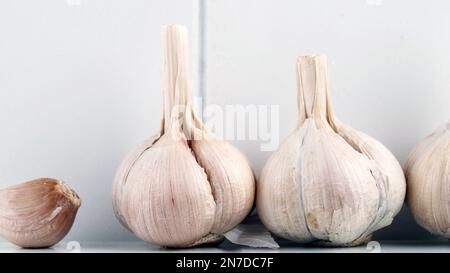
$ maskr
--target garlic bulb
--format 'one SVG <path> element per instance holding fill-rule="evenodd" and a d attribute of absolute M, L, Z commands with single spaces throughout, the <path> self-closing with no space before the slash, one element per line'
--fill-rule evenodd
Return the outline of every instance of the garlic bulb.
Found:
<path fill-rule="evenodd" d="M 17 245 L 26 248 L 38 248 L 49 247 L 62 240 L 69 231 L 74 221 L 78 209 L 81 203 L 79 198 L 76 193 L 72 190 L 63 182 L 58 180 L 47 178 L 42 178 L 6 188 L 0 190 L 0 236 Z"/>
<path fill-rule="evenodd" d="M 324 55 L 301 56 L 297 61 L 298 75 L 298 100 L 299 114 L 298 125 L 294 131 L 271 156 L 263 168 L 257 190 L 257 212 L 267 228 L 280 237 L 299 242 L 312 242 L 333 246 L 348 246 L 362 244 L 370 239 L 372 232 L 388 225 L 401 208 L 404 200 L 405 190 L 405 180 L 401 167 L 395 157 L 378 141 L 338 121 L 333 114 L 328 89 L 326 59 Z"/>
<path fill-rule="evenodd" d="M 418 143 L 409 154 L 405 163 L 405 170 L 408 188 L 407 195 L 407 202 L 409 207 L 417 222 L 423 227 L 432 233 L 450 238 L 450 164 L 448 163 L 450 152 L 450 122 L 438 129 L 433 133 Z"/>
<path fill-rule="evenodd" d="M 246 158 L 235 148 L 226 142 L 218 139 L 207 131 L 190 105 L 190 99 L 192 86 L 188 66 L 187 31 L 185 27 L 177 25 L 164 26 L 162 31 L 165 51 L 164 74 L 165 78 L 164 97 L 164 116 L 160 133 L 146 141 L 127 156 L 117 171 L 113 188 L 113 205 L 115 213 L 120 222 L 140 238 L 148 242 L 169 247 L 185 247 L 222 240 L 224 233 L 230 230 L 244 219 L 252 208 L 255 192 L 255 183 L 253 173 Z"/>

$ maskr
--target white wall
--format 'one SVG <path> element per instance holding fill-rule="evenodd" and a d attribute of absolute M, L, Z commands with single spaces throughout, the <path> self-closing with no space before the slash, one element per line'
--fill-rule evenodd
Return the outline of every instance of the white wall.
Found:
<path fill-rule="evenodd" d="M 83 203 L 68 240 L 96 241 L 101 240 L 131 240 L 135 238 L 116 221 L 111 208 L 111 185 L 115 170 L 125 153 L 142 140 L 157 130 L 162 110 L 160 26 L 167 23 L 184 23 L 192 30 L 193 56 L 197 56 L 199 0 L 144 1 L 96 0 L 4 0 L 0 5 L 0 187 L 43 176 L 59 177 L 71 184 L 81 196 Z M 205 7 L 205 75 L 206 104 L 237 104 L 280 105 L 280 138 L 284 138 L 292 129 L 296 118 L 295 58 L 301 54 L 318 52 L 328 54 L 332 94 L 337 115 L 345 122 L 377 138 L 393 151 L 402 162 L 415 142 L 450 117 L 450 65 L 449 4 L 445 1 L 367 0 L 338 1 L 208 0 Z M 379 233 L 380 238 L 424 238 L 430 235 L 417 227 L 405 210 L 393 226 Z M 237 145 L 248 155 L 258 173 L 270 153 L 260 151 L 259 141 L 235 141 Z"/>

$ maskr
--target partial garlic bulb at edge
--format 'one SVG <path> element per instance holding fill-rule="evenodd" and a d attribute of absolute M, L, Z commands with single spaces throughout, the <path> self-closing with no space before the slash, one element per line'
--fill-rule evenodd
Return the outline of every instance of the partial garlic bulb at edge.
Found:
<path fill-rule="evenodd" d="M 246 158 L 238 150 L 228 143 L 214 137 L 207 131 L 190 106 L 191 81 L 188 66 L 187 30 L 184 26 L 172 25 L 163 27 L 163 36 L 165 51 L 165 61 L 164 118 L 160 133 L 148 140 L 128 155 L 119 168 L 117 172 L 113 188 L 113 204 L 115 213 L 120 222 L 142 239 L 148 242 L 171 247 L 185 247 L 222 240 L 224 233 L 230 230 L 244 219 L 252 208 L 255 192 L 255 183 L 253 173 Z"/>
<path fill-rule="evenodd" d="M 63 182 L 55 179 L 47 178 L 42 178 L 6 188 L 0 190 L 0 236 L 17 245 L 26 248 L 38 248 L 49 247 L 57 243 L 64 238 L 71 228 L 81 202 L 77 194 Z"/>
<path fill-rule="evenodd" d="M 318 242 L 322 244 L 337 246 L 357 245 L 366 242 L 374 231 L 389 225 L 402 206 L 405 193 L 405 179 L 400 165 L 391 152 L 376 140 L 340 122 L 334 117 L 328 92 L 326 57 L 322 55 L 301 56 L 297 62 L 298 74 L 298 99 L 299 115 L 298 126 L 271 156 L 262 171 L 257 190 L 257 212 L 267 228 L 280 237 L 299 242 Z"/>
<path fill-rule="evenodd" d="M 438 129 L 417 144 L 409 154 L 405 163 L 405 170 L 408 188 L 407 193 L 407 203 L 414 217 L 419 224 L 431 233 L 450 238 L 450 166 L 449 162 L 450 156 L 450 122 Z"/>

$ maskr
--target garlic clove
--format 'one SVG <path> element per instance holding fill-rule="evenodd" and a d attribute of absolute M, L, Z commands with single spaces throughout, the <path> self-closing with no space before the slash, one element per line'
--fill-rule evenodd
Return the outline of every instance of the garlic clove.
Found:
<path fill-rule="evenodd" d="M 370 239 L 372 232 L 390 224 L 393 218 L 399 211 L 403 203 L 405 191 L 405 180 L 400 165 L 392 154 L 379 142 L 338 121 L 333 115 L 328 89 L 325 55 L 312 55 L 298 58 L 298 93 L 299 119 L 296 129 L 270 158 L 262 170 L 257 193 L 257 209 L 262 221 L 271 231 L 280 236 L 297 242 L 315 242 L 321 244 L 335 246 L 349 246 L 363 243 Z"/>
<path fill-rule="evenodd" d="M 299 130 L 291 134 L 269 158 L 263 168 L 258 182 L 256 204 L 258 214 L 261 220 L 268 229 L 280 237 L 299 242 L 305 242 L 312 241 L 314 238 L 310 232 L 305 220 L 306 216 L 303 209 L 302 194 L 301 186 L 299 183 L 300 177 L 297 165 L 298 157 L 302 141 Z M 274 172 L 273 170 L 279 170 Z"/>
<path fill-rule="evenodd" d="M 122 225 L 128 229 L 129 228 L 122 210 L 123 190 L 129 174 L 134 165 L 148 149 L 150 149 L 153 145 L 160 137 L 159 134 L 149 138 L 142 143 L 127 155 L 120 165 L 116 172 L 113 185 L 113 209 L 116 217 Z"/>
<path fill-rule="evenodd" d="M 170 140 L 170 137 L 164 137 L 143 153 L 140 160 L 136 162 L 128 175 L 127 182 L 127 189 L 123 196 L 124 210 L 127 217 L 127 223 L 137 236 L 146 241 L 169 247 L 179 247 L 193 244 L 211 231 L 214 222 L 215 210 L 215 202 L 205 172 L 197 163 L 184 140 L 178 142 Z"/>
<path fill-rule="evenodd" d="M 254 201 L 255 192 L 253 171 L 251 169 L 248 161 L 241 152 L 227 142 L 220 140 L 193 140 L 190 145 L 199 165 L 203 167 L 208 177 L 216 205 L 215 218 L 214 225 L 211 232 L 218 234 L 223 234 L 230 230 L 244 220 L 249 213 Z"/>
<path fill-rule="evenodd" d="M 362 132 L 356 130 L 346 125 L 338 123 L 337 128 L 338 134 L 352 146 L 356 150 L 363 154 L 368 158 L 373 160 L 379 172 L 373 172 L 374 175 L 384 175 L 384 183 L 386 195 L 385 198 L 386 204 L 386 210 L 392 212 L 386 215 L 386 225 L 389 225 L 392 221 L 394 216 L 400 212 L 404 202 L 406 191 L 405 176 L 400 164 L 393 154 L 382 144 L 373 138 Z"/>
<path fill-rule="evenodd" d="M 59 180 L 48 178 L 42 178 L 6 188 L 0 190 L 0 236 L 17 245 L 26 248 L 36 248 L 49 247 L 60 241 L 69 231 L 72 225 L 81 202 L 76 193 L 72 190 L 63 182 Z"/>
<path fill-rule="evenodd" d="M 336 134 L 319 130 L 309 122 L 311 127 L 307 129 L 299 158 L 300 158 L 301 180 L 303 195 L 304 209 L 306 216 L 306 223 L 311 233 L 316 240 L 329 241 L 331 245 L 345 245 L 366 236 L 365 232 L 376 217 L 379 203 L 382 203 L 377 185 L 378 181 L 372 175 L 373 163 L 355 150 Z"/>
<path fill-rule="evenodd" d="M 409 154 L 405 163 L 405 170 L 408 188 L 407 193 L 407 203 L 417 223 L 433 234 L 439 235 L 450 239 L 450 178 L 450 166 L 448 156 L 450 153 L 450 122 L 439 128 L 433 133 L 418 143 Z"/>

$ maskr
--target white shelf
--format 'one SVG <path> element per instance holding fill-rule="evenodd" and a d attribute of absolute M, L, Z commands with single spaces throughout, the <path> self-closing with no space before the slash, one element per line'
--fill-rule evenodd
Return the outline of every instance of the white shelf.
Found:
<path fill-rule="evenodd" d="M 224 243 L 216 247 L 202 247 L 187 249 L 166 249 L 140 242 L 63 242 L 49 249 L 23 249 L 6 242 L 0 242 L 0 253 L 91 253 L 152 253 L 163 252 L 194 253 L 199 252 L 222 253 L 253 253 L 257 252 L 268 253 L 286 253 L 290 252 L 301 253 L 388 253 L 401 253 L 405 252 L 412 253 L 450 253 L 450 242 L 442 241 L 433 242 L 429 241 L 383 241 L 377 242 L 373 241 L 368 245 L 346 248 L 333 248 L 311 247 L 296 245 L 283 246 L 279 249 L 274 250 L 270 249 L 265 249 L 242 247 Z"/>

